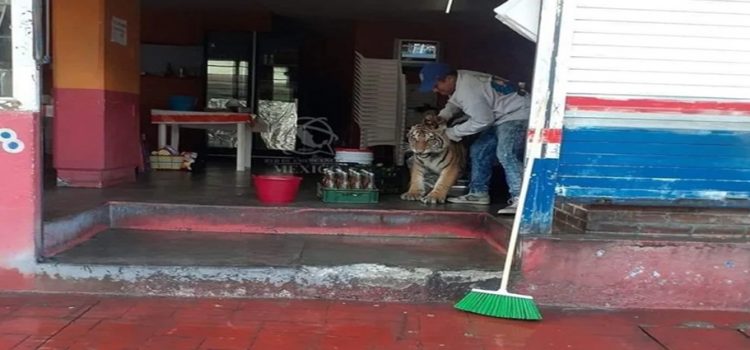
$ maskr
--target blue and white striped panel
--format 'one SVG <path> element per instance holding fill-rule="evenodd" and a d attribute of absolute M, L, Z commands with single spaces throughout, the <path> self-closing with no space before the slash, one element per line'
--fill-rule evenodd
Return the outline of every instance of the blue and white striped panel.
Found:
<path fill-rule="evenodd" d="M 740 116 L 723 116 L 589 112 L 567 112 L 565 122 L 556 190 L 559 196 L 597 201 L 605 200 L 615 202 L 642 201 L 675 202 L 695 200 L 700 201 L 710 200 L 741 206 L 750 205 L 750 117 Z"/>

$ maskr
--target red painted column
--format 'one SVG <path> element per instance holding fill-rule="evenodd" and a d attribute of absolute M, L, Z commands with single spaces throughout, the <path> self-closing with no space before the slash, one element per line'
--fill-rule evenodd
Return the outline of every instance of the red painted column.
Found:
<path fill-rule="evenodd" d="M 12 290 L 27 289 L 33 281 L 27 277 L 35 269 L 35 238 L 40 237 L 41 217 L 41 141 L 39 130 L 39 70 L 33 55 L 34 32 L 33 27 L 34 9 L 30 1 L 20 0 L 11 0 L 11 12 L 4 15 L 11 15 L 12 53 L 12 96 L 4 96 L 0 112 L 0 290 Z"/>
<path fill-rule="evenodd" d="M 41 223 L 41 194 L 40 157 L 37 151 L 39 130 L 38 113 L 28 112 L 0 111 L 0 172 L 0 231 L 0 288 L 4 290 L 23 288 L 26 281 L 20 272 L 32 266 L 34 262 L 35 236 L 39 235 L 39 227 Z"/>
<path fill-rule="evenodd" d="M 122 0 L 53 1 L 53 58 L 55 113 L 53 157 L 59 184 L 76 187 L 104 187 L 134 180 L 136 168 L 140 164 L 139 117 L 139 82 L 140 10 L 138 1 Z"/>

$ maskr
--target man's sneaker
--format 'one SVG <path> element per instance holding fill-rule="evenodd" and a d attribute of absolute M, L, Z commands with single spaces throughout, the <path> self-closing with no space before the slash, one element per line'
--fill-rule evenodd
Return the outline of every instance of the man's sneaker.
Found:
<path fill-rule="evenodd" d="M 508 201 L 509 205 L 506 207 L 502 209 L 498 210 L 497 214 L 500 215 L 513 215 L 516 213 L 518 206 L 518 197 L 514 197 Z"/>
<path fill-rule="evenodd" d="M 451 197 L 446 200 L 451 203 L 461 204 L 490 205 L 490 196 L 486 193 L 470 193 L 465 195 L 457 197 Z"/>

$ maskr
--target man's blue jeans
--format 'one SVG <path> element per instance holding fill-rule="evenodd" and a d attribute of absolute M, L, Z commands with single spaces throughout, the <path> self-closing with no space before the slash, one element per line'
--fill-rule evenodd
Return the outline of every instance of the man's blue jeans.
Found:
<path fill-rule="evenodd" d="M 512 197 L 519 197 L 521 188 L 528 121 L 520 120 L 505 122 L 484 131 L 479 136 L 470 147 L 471 174 L 469 187 L 470 193 L 488 193 L 490 180 L 495 159 L 500 163 L 504 170 L 507 184 Z"/>

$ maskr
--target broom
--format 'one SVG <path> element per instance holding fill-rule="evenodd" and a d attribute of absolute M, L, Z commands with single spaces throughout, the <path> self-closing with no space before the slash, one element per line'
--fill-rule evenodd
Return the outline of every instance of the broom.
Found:
<path fill-rule="evenodd" d="M 511 269 L 524 210 L 529 183 L 535 158 L 541 154 L 541 128 L 537 127 L 534 132 L 531 145 L 533 149 L 527 165 L 524 170 L 521 192 L 519 196 L 518 210 L 515 215 L 504 265 L 500 289 L 494 290 L 472 289 L 463 299 L 456 303 L 454 307 L 460 310 L 487 316 L 502 318 L 526 320 L 541 320 L 542 317 L 534 301 L 532 296 L 510 293 L 507 289 L 509 282 Z"/>

